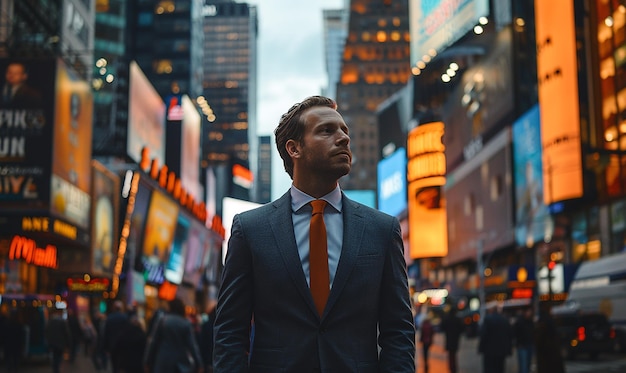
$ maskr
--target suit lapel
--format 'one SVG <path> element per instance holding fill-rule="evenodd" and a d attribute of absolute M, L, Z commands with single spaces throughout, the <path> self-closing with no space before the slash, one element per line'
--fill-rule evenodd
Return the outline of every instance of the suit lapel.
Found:
<path fill-rule="evenodd" d="M 325 316 L 332 309 L 345 285 L 355 264 L 358 253 L 360 248 L 365 226 L 364 218 L 358 205 L 349 199 L 344 194 L 342 208 L 344 229 L 343 236 L 342 248 L 337 270 L 326 307 L 324 314 Z"/>
<path fill-rule="evenodd" d="M 280 254 L 285 264 L 286 269 L 299 292 L 314 313 L 318 314 L 304 273 L 302 268 L 302 264 L 299 256 L 293 227 L 291 203 L 291 198 L 288 192 L 272 204 L 275 206 L 274 215 L 270 220 L 271 228 Z"/>

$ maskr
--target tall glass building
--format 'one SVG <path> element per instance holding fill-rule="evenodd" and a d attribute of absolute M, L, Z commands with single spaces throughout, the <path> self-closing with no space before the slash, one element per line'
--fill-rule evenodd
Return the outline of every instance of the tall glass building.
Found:
<path fill-rule="evenodd" d="M 211 1 L 204 6 L 204 65 L 203 93 L 215 116 L 215 121 L 209 122 L 204 117 L 203 132 L 202 167 L 222 169 L 219 175 L 225 176 L 221 179 L 224 196 L 217 196 L 218 201 L 225 196 L 248 200 L 255 199 L 254 186 L 246 187 L 233 182 L 232 169 L 236 166 L 242 166 L 255 174 L 257 169 L 258 138 L 256 132 L 256 95 L 257 55 L 256 46 L 258 27 L 256 7 L 247 4 L 227 1 Z"/>

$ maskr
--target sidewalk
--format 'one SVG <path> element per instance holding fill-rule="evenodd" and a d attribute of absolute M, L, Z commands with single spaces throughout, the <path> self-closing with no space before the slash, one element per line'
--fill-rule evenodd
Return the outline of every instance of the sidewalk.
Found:
<path fill-rule="evenodd" d="M 110 367 L 106 370 L 96 370 L 89 356 L 86 356 L 81 350 L 81 353 L 77 354 L 75 361 L 71 364 L 67 359 L 61 364 L 61 373 L 110 373 L 111 369 Z M 21 366 L 19 372 L 22 373 L 47 373 L 52 372 L 52 369 L 50 359 L 44 358 L 37 358 L 24 361 Z"/>

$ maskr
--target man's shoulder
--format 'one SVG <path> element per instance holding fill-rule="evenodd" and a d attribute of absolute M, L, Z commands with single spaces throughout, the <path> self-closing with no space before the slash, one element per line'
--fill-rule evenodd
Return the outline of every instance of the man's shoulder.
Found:
<path fill-rule="evenodd" d="M 344 196 L 343 202 L 345 207 L 349 210 L 357 211 L 366 216 L 376 219 L 389 220 L 396 219 L 395 217 L 379 210 Z"/>

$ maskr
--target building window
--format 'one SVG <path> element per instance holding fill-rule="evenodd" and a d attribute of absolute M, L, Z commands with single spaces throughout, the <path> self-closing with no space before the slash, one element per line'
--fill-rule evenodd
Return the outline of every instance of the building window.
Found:
<path fill-rule="evenodd" d="M 158 60 L 154 62 L 154 69 L 155 73 L 160 74 L 168 74 L 172 73 L 173 69 L 171 60 Z"/>
<path fill-rule="evenodd" d="M 490 196 L 492 201 L 497 201 L 501 197 L 503 190 L 503 179 L 501 175 L 497 175 L 491 178 L 490 187 Z"/>
<path fill-rule="evenodd" d="M 465 216 L 470 216 L 473 212 L 475 208 L 475 198 L 473 194 L 468 194 L 470 195 L 467 195 L 464 201 L 464 212 Z"/>

